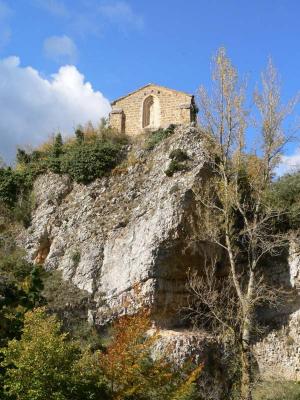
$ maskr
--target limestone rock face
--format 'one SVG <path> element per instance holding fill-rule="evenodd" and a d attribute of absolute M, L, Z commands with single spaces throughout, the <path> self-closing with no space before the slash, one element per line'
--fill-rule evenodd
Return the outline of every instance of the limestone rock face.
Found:
<path fill-rule="evenodd" d="M 298 302 L 298 310 L 290 314 L 287 318 L 284 325 L 279 329 L 274 329 L 259 342 L 254 347 L 256 358 L 258 362 L 260 373 L 267 379 L 276 379 L 284 377 L 285 379 L 299 381 L 300 379 L 300 305 Z"/>
<path fill-rule="evenodd" d="M 127 161 L 115 169 L 111 174 L 88 185 L 75 184 L 67 177 L 49 173 L 38 178 L 34 185 L 35 206 L 32 215 L 32 225 L 18 236 L 20 243 L 26 250 L 29 259 L 44 264 L 45 270 L 62 270 L 63 277 L 91 294 L 93 307 L 88 312 L 89 321 L 98 325 L 104 325 L 114 317 L 133 311 L 142 304 L 148 304 L 154 323 L 164 330 L 162 343 L 171 341 L 174 345 L 174 353 L 181 357 L 182 353 L 202 357 L 206 350 L 206 338 L 180 329 L 182 321 L 177 309 L 187 300 L 185 282 L 188 268 L 200 268 L 207 251 L 215 251 L 205 240 L 204 228 L 196 198 L 196 194 L 209 176 L 201 131 L 191 126 L 182 126 L 177 128 L 174 134 L 150 151 L 145 149 L 141 143 L 129 145 Z M 269 272 L 271 284 L 282 286 L 292 291 L 290 300 L 282 309 L 266 318 L 269 330 L 261 341 L 256 344 L 255 351 L 259 369 L 266 377 L 276 370 L 282 378 L 300 379 L 300 252 L 295 248 L 291 247 L 290 263 L 274 262 Z M 170 151 L 180 149 L 186 152 L 189 158 L 186 170 L 177 172 L 171 178 L 164 174 L 170 162 Z"/>
<path fill-rule="evenodd" d="M 56 269 L 61 270 L 65 279 L 70 280 L 77 286 L 90 292 L 98 304 L 93 314 L 96 324 L 103 324 L 113 316 L 125 313 L 136 301 L 150 305 L 155 320 L 161 325 L 171 326 L 180 322 L 177 312 L 178 306 L 185 296 L 184 282 L 187 269 L 199 263 L 202 245 L 196 242 L 194 233 L 198 230 L 199 219 L 195 202 L 194 189 L 200 185 L 205 176 L 202 136 L 197 128 L 187 126 L 178 128 L 174 134 L 151 151 L 132 145 L 126 165 L 115 169 L 111 176 L 96 181 L 86 186 L 70 182 L 69 177 L 50 174 L 40 176 L 36 181 L 34 187 L 35 208 L 30 228 L 21 235 L 20 239 L 27 252 L 30 259 L 42 262 L 47 270 Z M 178 148 L 187 152 L 189 159 L 187 163 L 187 170 L 176 173 L 173 177 L 167 177 L 165 172 L 170 161 L 169 155 L 172 150 Z"/>
<path fill-rule="evenodd" d="M 274 287 L 279 287 L 285 291 L 284 301 L 280 302 L 277 308 L 266 313 L 261 312 L 261 316 L 267 329 L 265 335 L 254 345 L 254 351 L 260 372 L 266 379 L 275 378 L 282 378 L 290 380 L 300 380 L 300 246 L 299 239 L 292 237 L 290 242 L 289 255 L 287 262 L 278 261 L 273 263 L 271 268 L 266 272 L 269 276 L 270 285 Z"/>

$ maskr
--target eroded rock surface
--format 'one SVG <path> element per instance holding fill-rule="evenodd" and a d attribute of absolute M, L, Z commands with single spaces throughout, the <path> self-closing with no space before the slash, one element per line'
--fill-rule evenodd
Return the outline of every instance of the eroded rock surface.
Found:
<path fill-rule="evenodd" d="M 127 161 L 115 169 L 111 175 L 98 180 L 86 186 L 74 183 L 66 176 L 51 174 L 40 176 L 36 181 L 34 187 L 35 206 L 30 227 L 20 234 L 20 242 L 27 252 L 29 258 L 43 264 L 47 270 L 61 270 L 64 278 L 90 293 L 95 308 L 89 310 L 89 321 L 103 326 L 114 317 L 134 310 L 137 305 L 146 304 L 150 307 L 155 325 L 165 329 L 162 342 L 174 342 L 174 352 L 181 357 L 182 352 L 193 356 L 197 354 L 201 358 L 204 353 L 206 339 L 192 332 L 173 330 L 184 324 L 178 312 L 179 305 L 183 304 L 187 297 L 185 284 L 188 267 L 201 268 L 205 253 L 213 251 L 202 234 L 205 230 L 194 195 L 204 185 L 208 175 L 201 132 L 195 126 L 178 127 L 175 133 L 152 150 L 147 150 L 140 144 L 131 145 Z M 270 274 L 274 282 L 292 290 L 292 301 L 276 314 L 269 316 L 269 326 L 276 318 L 276 324 L 255 347 L 258 366 L 264 377 L 276 370 L 280 376 L 290 379 L 300 379 L 300 319 L 299 315 L 300 259 L 295 251 L 288 263 L 273 263 Z M 174 173 L 173 177 L 166 176 L 165 172 L 170 162 L 170 151 L 180 148 L 188 154 L 187 170 Z"/>
<path fill-rule="evenodd" d="M 114 315 L 122 314 L 131 306 L 135 297 L 151 306 L 154 318 L 162 325 L 168 326 L 181 322 L 176 311 L 185 294 L 184 282 L 187 268 L 199 263 L 203 244 L 195 242 L 195 232 L 199 230 L 199 220 L 196 210 L 194 188 L 200 185 L 205 175 L 202 135 L 196 127 L 179 127 L 174 135 L 161 143 L 152 151 L 142 149 L 140 145 L 132 145 L 127 163 L 113 171 L 112 175 L 96 181 L 86 186 L 70 182 L 69 177 L 52 174 L 41 176 L 35 181 L 34 194 L 36 203 L 31 226 L 22 236 L 21 241 L 32 260 L 43 261 L 46 269 L 60 269 L 64 278 L 72 281 L 75 285 L 92 293 L 98 305 L 94 315 L 96 323 L 103 324 Z M 187 171 L 178 172 L 172 177 L 167 177 L 165 173 L 170 161 L 169 155 L 172 150 L 179 148 L 187 153 L 189 158 Z"/>

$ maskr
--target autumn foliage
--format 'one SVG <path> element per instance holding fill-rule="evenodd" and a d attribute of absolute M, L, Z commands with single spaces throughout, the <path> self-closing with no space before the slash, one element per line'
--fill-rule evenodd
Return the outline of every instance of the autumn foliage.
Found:
<path fill-rule="evenodd" d="M 146 311 L 136 315 L 122 317 L 113 327 L 113 339 L 106 352 L 100 354 L 100 362 L 103 368 L 105 374 L 109 381 L 110 388 L 113 395 L 113 399 L 118 400 L 130 398 L 148 398 L 156 399 L 164 397 L 175 388 L 179 378 L 178 373 L 171 363 L 167 361 L 166 356 L 161 356 L 154 360 L 151 357 L 151 350 L 158 337 L 157 331 L 150 335 L 146 335 L 150 327 L 150 321 Z"/>
<path fill-rule="evenodd" d="M 136 315 L 122 317 L 113 325 L 111 341 L 105 350 L 92 352 L 89 348 L 82 349 L 77 342 L 70 340 L 68 334 L 61 332 L 61 325 L 55 316 L 49 316 L 43 307 L 29 312 L 25 316 L 23 333 L 20 340 L 11 340 L 3 350 L 4 358 L 0 366 L 5 369 L 4 382 L 5 395 L 8 399 L 25 400 L 86 400 L 90 399 L 99 400 L 187 400 L 198 399 L 196 383 L 202 370 L 202 366 L 195 367 L 179 366 L 172 362 L 168 353 L 152 355 L 154 346 L 159 337 L 159 332 L 151 330 L 151 334 L 148 334 L 151 324 L 147 311 L 142 312 Z"/>

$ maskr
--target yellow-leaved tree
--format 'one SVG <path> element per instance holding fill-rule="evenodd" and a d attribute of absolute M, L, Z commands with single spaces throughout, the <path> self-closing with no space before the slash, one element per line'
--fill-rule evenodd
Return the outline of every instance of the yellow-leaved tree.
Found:
<path fill-rule="evenodd" d="M 105 375 L 108 380 L 113 400 L 134 399 L 138 400 L 146 399 L 157 400 L 161 399 L 178 400 L 187 400 L 198 399 L 197 391 L 195 383 L 199 377 L 202 370 L 202 365 L 197 367 L 192 368 L 184 365 L 179 365 L 171 361 L 170 353 L 172 348 L 159 355 L 156 351 L 153 357 L 153 349 L 159 337 L 159 330 L 149 333 L 151 326 L 151 322 L 147 311 L 143 311 L 135 315 L 121 317 L 113 326 L 113 335 L 112 340 L 105 353 L 100 353 L 100 363 Z"/>

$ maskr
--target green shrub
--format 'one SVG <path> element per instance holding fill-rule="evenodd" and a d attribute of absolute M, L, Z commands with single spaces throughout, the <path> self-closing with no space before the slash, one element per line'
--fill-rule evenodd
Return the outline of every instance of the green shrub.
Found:
<path fill-rule="evenodd" d="M 0 203 L 8 206 L 14 215 L 16 222 L 22 222 L 25 227 L 29 227 L 31 220 L 31 213 L 32 199 L 30 193 L 32 186 L 34 173 L 28 168 L 21 170 L 14 170 L 10 167 L 6 168 L 0 168 Z"/>
<path fill-rule="evenodd" d="M 146 145 L 147 149 L 151 150 L 162 141 L 166 139 L 168 137 L 173 134 L 176 127 L 176 125 L 172 124 L 168 127 L 169 128 L 163 129 L 161 128 L 151 133 L 147 141 Z"/>
<path fill-rule="evenodd" d="M 108 399 L 108 389 L 96 354 L 92 354 L 89 350 L 82 352 L 77 343 L 69 340 L 66 333 L 61 333 L 61 325 L 54 316 L 48 316 L 44 309 L 37 309 L 26 314 L 23 332 L 20 340 L 11 340 L 3 351 L 4 358 L 0 365 L 5 369 L 4 382 L 4 388 L 9 398 L 27 400 L 75 400 Z"/>
<path fill-rule="evenodd" d="M 18 148 L 17 151 L 16 157 L 17 163 L 24 164 L 28 164 L 31 160 L 31 158 L 29 154 L 27 154 L 25 150 Z"/>
<path fill-rule="evenodd" d="M 47 169 L 54 173 L 60 174 L 62 171 L 61 162 L 62 164 L 62 157 L 64 153 L 64 149 L 63 142 L 61 134 L 57 134 L 54 140 L 53 146 L 50 153 L 47 158 L 46 165 L 47 165 Z"/>
<path fill-rule="evenodd" d="M 77 130 L 76 128 L 75 134 L 77 143 L 79 144 L 83 143 L 84 139 L 84 133 L 79 127 Z"/>
<path fill-rule="evenodd" d="M 14 171 L 10 167 L 6 168 L 0 168 L 0 202 L 3 202 L 8 205 L 12 206 L 16 203 L 18 196 L 20 192 L 21 182 L 21 177 Z"/>
<path fill-rule="evenodd" d="M 175 149 L 170 153 L 169 158 L 173 160 L 178 162 L 182 162 L 188 160 L 189 158 L 186 152 L 178 148 L 179 149 Z"/>
<path fill-rule="evenodd" d="M 44 287 L 42 293 L 44 299 L 49 313 L 54 314 L 61 320 L 63 330 L 69 333 L 70 337 L 78 341 L 82 347 L 88 346 L 93 349 L 96 349 L 102 347 L 102 340 L 95 328 L 89 324 L 87 320 L 88 310 L 91 306 L 91 297 L 89 293 L 75 286 L 72 282 L 64 280 L 60 271 L 53 271 L 51 272 L 44 272 L 43 277 L 43 285 Z"/>
<path fill-rule="evenodd" d="M 111 129 L 102 127 L 100 133 L 93 132 L 87 136 L 78 128 L 75 133 L 77 140 L 71 140 L 64 144 L 61 134 L 57 134 L 54 139 L 53 144 L 48 144 L 41 149 L 33 151 L 29 153 L 22 149 L 17 149 L 17 165 L 15 169 L 8 167 L 0 167 L 0 203 L 4 204 L 9 207 L 14 212 L 16 221 L 22 222 L 25 227 L 29 226 L 31 222 L 31 211 L 32 205 L 31 192 L 33 183 L 37 176 L 48 171 L 59 174 L 65 173 L 77 182 L 86 184 L 108 173 L 111 169 L 115 167 L 121 159 L 122 147 L 127 142 L 127 137 L 117 134 Z"/>
<path fill-rule="evenodd" d="M 58 133 L 55 137 L 52 152 L 53 152 L 53 156 L 57 158 L 62 154 L 63 154 L 63 142 L 62 137 L 60 133 Z"/>
<path fill-rule="evenodd" d="M 185 161 L 187 161 L 189 158 L 186 152 L 178 148 L 171 151 L 169 157 L 171 161 L 165 173 L 168 177 L 172 177 L 175 172 L 186 170 L 187 167 Z"/>
<path fill-rule="evenodd" d="M 63 173 L 66 173 L 77 182 L 86 184 L 91 182 L 97 178 L 101 177 L 104 175 L 116 166 L 120 158 L 120 153 L 121 149 L 120 145 L 109 142 L 101 141 L 97 141 L 89 143 L 82 143 L 82 145 L 76 145 L 70 148 L 70 150 L 63 156 L 61 164 L 61 169 Z"/>
<path fill-rule="evenodd" d="M 71 256 L 72 261 L 74 265 L 74 266 L 78 266 L 78 265 L 80 261 L 81 255 L 79 251 L 80 250 L 77 250 L 73 252 Z"/>
<path fill-rule="evenodd" d="M 297 229 L 300 224 L 300 173 L 286 175 L 281 178 L 277 181 L 273 183 L 269 192 L 267 195 L 267 202 L 274 208 L 284 212 L 279 222 L 282 229 Z"/>
<path fill-rule="evenodd" d="M 172 160 L 169 165 L 166 171 L 165 170 L 165 174 L 169 177 L 173 176 L 174 173 L 180 171 L 182 171 L 186 169 L 186 166 L 183 164 L 174 160 Z"/>
<path fill-rule="evenodd" d="M 13 215 L 16 222 L 22 223 L 25 228 L 28 228 L 31 224 L 31 216 L 33 205 L 33 198 L 32 194 L 28 192 L 26 195 L 21 196 L 16 204 L 12 210 Z"/>
<path fill-rule="evenodd" d="M 24 313 L 29 309 L 33 308 L 42 301 L 42 297 L 41 292 L 43 287 L 41 279 L 41 272 L 40 268 L 28 262 L 24 259 L 24 255 L 16 246 L 13 234 L 8 231 L 9 225 L 14 222 L 9 212 L 3 218 L 1 230 L 0 251 L 0 342 L 0 346 L 6 345 L 7 339 L 18 338 L 20 334 L 22 326 Z M 5 229 L 5 221 L 7 225 Z"/>

